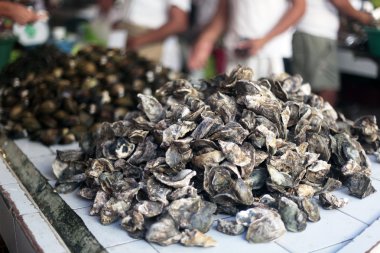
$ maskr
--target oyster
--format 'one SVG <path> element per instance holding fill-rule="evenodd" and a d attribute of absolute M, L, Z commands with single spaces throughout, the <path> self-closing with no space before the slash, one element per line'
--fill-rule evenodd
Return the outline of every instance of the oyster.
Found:
<path fill-rule="evenodd" d="M 245 232 L 245 227 L 241 224 L 240 224 L 235 221 L 230 221 L 219 219 L 218 222 L 216 229 L 221 232 L 230 235 L 239 235 Z"/>
<path fill-rule="evenodd" d="M 307 216 L 303 211 L 299 209 L 297 204 L 291 200 L 285 197 L 281 197 L 279 204 L 278 210 L 284 223 L 287 230 L 293 232 L 298 232 L 302 231 L 306 229 L 306 225 Z"/>
<path fill-rule="evenodd" d="M 152 96 L 147 96 L 142 94 L 138 94 L 138 97 L 141 101 L 142 108 L 144 112 L 150 121 L 156 123 L 162 119 L 163 119 L 164 115 L 164 110 L 162 106 L 157 100 L 157 99 Z"/>
<path fill-rule="evenodd" d="M 217 114 L 221 116 L 224 122 L 227 123 L 235 120 L 235 118 L 237 111 L 237 106 L 235 100 L 231 97 L 224 94 L 220 92 L 217 92 L 207 98 L 207 102 L 210 106 L 212 111 L 216 112 Z"/>
<path fill-rule="evenodd" d="M 357 174 L 350 176 L 348 179 L 347 186 L 350 192 L 350 194 L 356 197 L 360 198 L 364 198 L 369 195 L 375 192 L 376 192 L 375 188 L 372 186 L 370 178 L 368 176 L 361 174 Z"/>
<path fill-rule="evenodd" d="M 185 230 L 182 235 L 182 237 L 180 241 L 180 243 L 186 246 L 194 246 L 207 247 L 211 247 L 216 246 L 216 242 L 212 237 L 208 236 L 197 230 Z"/>
<path fill-rule="evenodd" d="M 354 131 L 356 131 L 363 140 L 368 143 L 372 143 L 378 140 L 378 131 L 379 131 L 376 118 L 375 116 L 364 116 L 355 120 L 353 127 Z"/>
<path fill-rule="evenodd" d="M 175 200 L 187 197 L 193 198 L 197 196 L 197 189 L 192 186 L 187 186 L 177 189 L 171 193 L 170 192 L 169 199 L 171 200 Z"/>
<path fill-rule="evenodd" d="M 146 189 L 150 200 L 154 201 L 158 201 L 164 204 L 165 206 L 169 204 L 169 202 L 167 199 L 168 194 L 172 192 L 173 191 L 169 188 L 160 183 L 155 179 L 153 178 L 149 178 L 146 185 L 147 189 Z"/>
<path fill-rule="evenodd" d="M 374 137 L 374 119 L 364 119 L 355 124 L 338 115 L 331 106 L 318 96 L 311 93 L 310 86 L 302 83 L 302 77 L 278 77 L 252 82 L 252 70 L 239 67 L 229 75 L 220 75 L 211 80 L 189 81 L 182 79 L 166 83 L 156 93 L 156 97 L 141 93 L 138 110 L 127 114 L 122 121 L 101 124 L 97 133 L 90 134 L 81 142 L 82 152 L 59 152 L 53 166 L 59 183 L 56 190 L 69 191 L 80 185 L 80 195 L 87 199 L 94 199 L 91 214 L 100 216 L 100 221 L 106 225 L 120 219 L 122 226 L 132 238 L 140 238 L 163 245 L 178 243 L 188 246 L 213 246 L 216 242 L 206 234 L 211 229 L 216 212 L 235 215 L 235 220 L 219 220 L 216 229 L 224 233 L 233 235 L 242 234 L 247 227 L 246 239 L 250 242 L 266 242 L 278 238 L 287 231 L 298 232 L 306 229 L 307 221 L 316 222 L 320 219 L 319 209 L 314 197 L 319 196 L 321 205 L 330 208 L 341 206 L 343 202 L 333 197 L 330 193 L 345 184 L 352 195 L 362 198 L 374 192 L 370 177 L 370 163 L 364 151 L 379 147 L 379 139 Z M 75 102 L 65 105 L 75 111 Z M 106 79 L 112 84 L 117 81 L 111 76 Z M 365 143 L 365 150 L 358 141 Z M 97 85 L 89 81 L 88 85 Z M 114 87 L 122 93 L 126 92 Z"/>
<path fill-rule="evenodd" d="M 138 211 L 134 210 L 128 214 L 123 218 L 122 217 L 121 225 L 128 233 L 131 237 L 139 239 L 144 237 L 146 231 L 145 226 L 145 222 L 144 215 Z"/>
<path fill-rule="evenodd" d="M 13 138 L 28 137 L 48 145 L 59 143 L 65 144 L 77 141 L 87 132 L 97 129 L 98 123 L 121 120 L 129 110 L 136 108 L 139 101 L 136 95 L 140 93 L 149 94 L 177 75 L 169 70 L 148 61 L 131 52 L 124 53 L 118 50 L 91 46 L 83 47 L 75 56 L 65 54 L 51 46 L 45 46 L 23 52 L 22 56 L 5 70 L 0 77 L 2 90 L 0 101 L 2 110 L 0 120 L 9 136 Z M 153 113 L 148 116 L 158 119 L 163 110 L 157 102 L 152 108 L 153 101 L 147 96 L 140 99 L 144 100 L 145 109 L 151 108 Z"/>
<path fill-rule="evenodd" d="M 348 203 L 348 199 L 346 198 L 339 199 L 334 195 L 331 193 L 321 193 L 319 196 L 319 200 L 321 204 L 321 206 L 325 209 L 335 209 L 340 208 L 344 206 Z"/>
<path fill-rule="evenodd" d="M 156 172 L 153 173 L 156 179 L 162 183 L 168 186 L 175 188 L 180 188 L 188 186 L 191 179 L 193 177 L 196 175 L 196 172 L 191 170 L 182 170 L 176 175 L 172 177 L 170 177 L 160 174 Z"/>
<path fill-rule="evenodd" d="M 319 208 L 316 202 L 311 198 L 301 198 L 296 201 L 300 209 L 304 211 L 307 215 L 308 220 L 312 222 L 316 222 L 320 220 L 320 215 Z"/>
<path fill-rule="evenodd" d="M 248 227 L 246 238 L 249 242 L 260 243 L 271 241 L 278 238 L 283 235 L 286 231 L 284 224 L 279 214 L 273 210 L 263 208 L 255 207 L 257 208 L 252 208 L 245 211 L 242 211 L 237 214 L 236 219 L 237 223 Z"/>
<path fill-rule="evenodd" d="M 90 211 L 90 215 L 95 215 L 99 214 L 101 210 L 108 200 L 109 199 L 109 195 L 105 192 L 101 190 L 99 190 L 96 194 L 93 205 Z"/>
<path fill-rule="evenodd" d="M 159 244 L 162 245 L 169 245 L 177 242 L 181 240 L 182 236 L 182 235 L 179 231 L 174 220 L 172 219 L 170 215 L 165 215 L 167 216 L 162 217 L 159 221 L 153 224 L 148 230 L 146 234 L 145 239 L 150 242 L 154 242 Z"/>
<path fill-rule="evenodd" d="M 202 232 L 207 232 L 210 228 L 212 224 L 213 220 L 213 214 L 216 210 L 216 205 L 210 202 L 204 201 L 198 197 L 196 198 L 187 198 L 178 200 L 174 200 L 171 204 L 167 209 L 169 214 L 175 221 L 179 228 L 186 229 L 196 229 Z"/>

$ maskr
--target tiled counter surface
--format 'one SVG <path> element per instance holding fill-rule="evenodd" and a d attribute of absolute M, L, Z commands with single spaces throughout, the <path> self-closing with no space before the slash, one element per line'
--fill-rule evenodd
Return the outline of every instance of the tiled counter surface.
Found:
<path fill-rule="evenodd" d="M 59 253 L 68 252 L 68 250 L 64 243 L 54 229 L 45 218 L 41 212 L 31 199 L 27 192 L 8 168 L 7 168 L 2 159 L 0 159 L 0 233 L 10 253 L 17 252 L 21 253 L 40 252 L 50 252 Z"/>
<path fill-rule="evenodd" d="M 371 156 L 373 184 L 377 192 L 362 200 L 349 196 L 345 187 L 335 194 L 340 197 L 345 197 L 349 199 L 349 204 L 340 210 L 321 210 L 321 220 L 316 223 L 309 223 L 305 231 L 298 233 L 287 232 L 284 236 L 271 243 L 259 244 L 251 244 L 246 241 L 243 236 L 227 236 L 213 229 L 208 234 L 218 241 L 218 246 L 211 248 L 189 248 L 178 245 L 163 247 L 156 244 L 150 244 L 142 240 L 137 240 L 128 236 L 118 222 L 108 226 L 101 225 L 97 218 L 89 215 L 90 202 L 79 197 L 76 192 L 68 194 L 61 194 L 61 196 L 83 221 L 101 245 L 111 252 L 144 252 L 148 253 L 195 252 L 218 253 L 239 251 L 239 253 L 248 252 L 313 252 L 317 253 L 340 252 L 365 252 L 372 249 L 373 253 L 380 249 L 376 246 L 380 239 L 380 190 L 380 164 L 375 163 Z M 56 145 L 49 148 L 37 143 L 23 139 L 15 141 L 19 147 L 52 185 L 55 183 L 51 168 L 51 164 L 54 159 L 56 150 L 73 149 L 79 148 L 77 144 L 62 146 Z M 53 230 L 49 236 L 38 238 L 46 249 L 53 249 L 50 247 L 56 247 L 55 251 L 43 250 L 47 252 L 60 252 L 67 250 L 61 244 L 59 238 L 50 238 L 55 234 Z M 17 185 L 17 181 L 4 166 L 0 164 L 0 185 Z M 33 215 L 39 217 L 38 210 L 31 206 L 26 206 L 22 215 Z M 6 230 L 4 237 L 17 237 L 17 231 Z M 4 234 L 4 228 L 12 227 L 12 224 L 4 224 L 0 222 L 0 232 Z M 41 228 L 30 226 L 33 234 L 42 234 Z M 11 252 L 17 247 L 13 245 L 8 245 Z M 1 208 L 1 216 L 5 215 L 3 206 Z M 45 240 L 51 240 L 57 242 L 48 244 Z M 14 224 L 14 230 L 19 229 Z M 15 196 L 15 201 L 24 201 L 17 199 Z M 30 220 L 36 221 L 33 216 Z M 220 217 L 227 218 L 225 215 Z"/>

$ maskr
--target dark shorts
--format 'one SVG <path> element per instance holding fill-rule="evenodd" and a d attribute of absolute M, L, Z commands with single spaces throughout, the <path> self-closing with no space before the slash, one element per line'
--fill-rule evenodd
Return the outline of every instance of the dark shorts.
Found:
<path fill-rule="evenodd" d="M 337 58 L 337 45 L 335 40 L 320 37 L 301 32 L 296 32 L 293 37 L 293 52 L 292 67 L 294 74 L 299 74 L 303 77 L 304 81 L 310 83 L 312 91 L 316 92 L 324 90 L 331 90 L 338 91 L 340 88 L 340 79 Z"/>

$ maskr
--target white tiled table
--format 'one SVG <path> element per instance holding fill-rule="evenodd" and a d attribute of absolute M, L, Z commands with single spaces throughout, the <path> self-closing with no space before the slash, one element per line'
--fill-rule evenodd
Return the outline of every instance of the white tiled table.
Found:
<path fill-rule="evenodd" d="M 35 205 L 26 191 L 20 184 L 16 178 L 8 169 L 1 158 L 0 160 L 0 185 L 2 196 L 0 194 L 0 232 L 8 248 L 9 252 L 13 253 L 14 252 L 24 253 L 35 252 L 36 247 L 41 252 L 50 252 L 59 253 L 68 252 L 67 248 L 54 229 L 47 221 L 36 205 Z M 8 199 L 6 202 L 4 198 Z"/>
<path fill-rule="evenodd" d="M 284 236 L 271 243 L 259 244 L 251 244 L 246 241 L 243 236 L 227 236 L 213 229 L 208 234 L 218 241 L 218 246 L 211 248 L 189 248 L 178 245 L 163 247 L 156 244 L 150 244 L 144 241 L 131 238 L 121 227 L 119 223 L 115 223 L 108 226 L 101 225 L 97 217 L 89 216 L 89 209 L 92 202 L 79 197 L 76 192 L 68 194 L 60 194 L 64 201 L 75 211 L 98 241 L 110 252 L 156 253 L 199 252 L 211 253 L 216 252 L 220 253 L 237 251 L 241 253 L 246 252 L 306 252 L 321 253 L 340 252 L 365 252 L 372 248 L 380 239 L 380 184 L 380 164 L 374 163 L 372 157 L 373 184 L 377 192 L 362 200 L 349 196 L 345 188 L 336 192 L 336 196 L 349 198 L 349 204 L 339 210 L 321 210 L 321 220 L 316 223 L 309 223 L 305 231 L 298 233 L 287 232 Z M 24 139 L 15 142 L 52 185 L 55 183 L 53 174 L 51 172 L 51 163 L 54 158 L 55 150 L 78 148 L 77 144 L 66 146 L 56 145 L 50 148 Z M 17 181 L 9 171 L 0 163 L 0 185 L 18 185 Z M 38 209 L 25 203 L 24 215 L 31 220 L 38 220 Z M 15 189 L 14 198 L 22 204 L 26 198 L 21 198 Z M 51 243 L 44 246 L 50 249 L 54 246 L 58 248 L 52 252 L 59 252 L 60 246 Z M 13 226 L 16 232 L 6 234 L 17 236 L 17 226 Z M 0 223 L 0 233 L 2 228 L 9 225 Z M 7 245 L 13 253 L 14 245 Z M 34 229 L 34 222 L 29 228 Z M 41 238 L 42 242 L 49 237 Z M 376 252 L 376 246 L 372 252 Z M 32 232 L 39 233 L 38 230 Z M 58 237 L 57 242 L 61 242 Z"/>

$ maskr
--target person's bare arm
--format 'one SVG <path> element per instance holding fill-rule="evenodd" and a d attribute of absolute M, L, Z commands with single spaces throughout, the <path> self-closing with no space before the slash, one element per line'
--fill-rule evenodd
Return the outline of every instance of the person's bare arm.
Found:
<path fill-rule="evenodd" d="M 207 60 L 211 53 L 215 43 L 223 32 L 225 28 L 228 21 L 228 0 L 219 0 L 219 4 L 216 13 L 211 21 L 201 33 L 199 37 L 195 43 L 191 51 L 187 64 L 190 70 L 200 69 L 206 64 Z"/>
<path fill-rule="evenodd" d="M 127 45 L 127 49 L 136 49 L 140 47 L 145 45 L 163 40 L 169 36 L 175 34 L 180 33 L 186 30 L 188 25 L 187 18 L 187 13 L 179 8 L 175 6 L 171 6 L 169 10 L 169 18 L 167 23 L 157 29 L 147 32 L 137 36 L 128 38 Z"/>
<path fill-rule="evenodd" d="M 36 13 L 28 9 L 24 6 L 20 4 L 16 3 L 1 1 L 0 2 L 0 16 L 3 16 L 11 19 L 15 22 L 19 24 L 24 25 L 24 24 L 36 21 L 40 18 Z"/>
<path fill-rule="evenodd" d="M 292 0 L 292 4 L 284 14 L 278 22 L 264 37 L 260 38 L 256 38 L 251 40 L 247 40 L 239 44 L 238 48 L 244 49 L 245 48 L 249 48 L 249 53 L 254 56 L 264 45 L 275 37 L 284 32 L 292 26 L 296 24 L 304 14 L 306 7 L 305 0 Z"/>
<path fill-rule="evenodd" d="M 368 13 L 356 10 L 351 4 L 349 1 L 350 0 L 330 0 L 330 1 L 338 10 L 340 12 L 345 15 L 350 17 L 364 24 L 372 24 L 370 23 L 374 21 L 373 20 L 372 16 Z"/>

